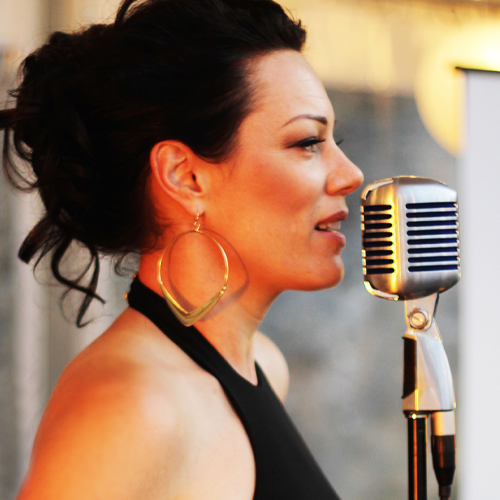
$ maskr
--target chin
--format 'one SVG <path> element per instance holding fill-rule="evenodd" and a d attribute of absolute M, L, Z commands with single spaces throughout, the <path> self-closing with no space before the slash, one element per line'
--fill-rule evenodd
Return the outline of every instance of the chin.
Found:
<path fill-rule="evenodd" d="M 340 266 L 337 262 L 335 266 L 332 266 L 328 269 L 322 269 L 322 272 L 316 273 L 313 275 L 309 275 L 309 279 L 300 286 L 297 290 L 306 291 L 310 291 L 321 290 L 335 287 L 342 281 L 344 274 L 344 267 L 342 262 L 340 260 Z"/>
<path fill-rule="evenodd" d="M 335 278 L 333 278 L 327 282 L 325 282 L 323 286 L 318 287 L 317 290 L 332 288 L 336 286 L 342 281 L 344 274 L 343 270 L 342 268 L 342 272 L 338 274 Z"/>

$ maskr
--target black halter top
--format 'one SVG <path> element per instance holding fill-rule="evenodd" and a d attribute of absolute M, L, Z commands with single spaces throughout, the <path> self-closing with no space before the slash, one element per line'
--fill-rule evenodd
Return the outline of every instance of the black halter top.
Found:
<path fill-rule="evenodd" d="M 268 382 L 264 374 L 256 362 L 256 369 L 258 384 L 254 385 L 237 373 L 225 359 L 195 327 L 186 327 L 180 323 L 167 306 L 163 298 L 143 284 L 136 278 L 132 283 L 128 298 L 129 305 L 141 313 L 149 319 L 202 368 L 211 374 L 218 380 L 243 424 L 252 447 L 256 468 L 256 480 L 254 500 L 340 500 L 320 469 Z"/>

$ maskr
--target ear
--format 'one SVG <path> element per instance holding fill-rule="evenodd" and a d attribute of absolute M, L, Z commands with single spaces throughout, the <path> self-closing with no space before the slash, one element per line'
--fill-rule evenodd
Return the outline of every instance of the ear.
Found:
<path fill-rule="evenodd" d="M 194 216 L 205 211 L 205 201 L 207 186 L 202 160 L 186 145 L 178 141 L 168 140 L 156 144 L 153 148 L 150 155 L 150 161 L 153 177 L 156 184 L 161 190 L 183 206 L 185 210 Z"/>

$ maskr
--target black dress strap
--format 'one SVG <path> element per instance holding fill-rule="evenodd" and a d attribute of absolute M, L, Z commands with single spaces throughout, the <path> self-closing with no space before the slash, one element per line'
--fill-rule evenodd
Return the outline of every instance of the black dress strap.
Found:
<path fill-rule="evenodd" d="M 141 313 L 149 319 L 201 367 L 214 376 L 218 380 L 239 417 L 247 433 L 253 450 L 256 468 L 256 482 L 254 500 L 338 500 L 338 497 L 315 461 L 257 363 L 256 368 L 258 383 L 254 385 L 237 373 L 211 343 L 194 327 L 186 327 L 180 323 L 170 310 L 162 297 L 144 285 L 137 278 L 133 281 L 128 297 L 129 305 Z"/>

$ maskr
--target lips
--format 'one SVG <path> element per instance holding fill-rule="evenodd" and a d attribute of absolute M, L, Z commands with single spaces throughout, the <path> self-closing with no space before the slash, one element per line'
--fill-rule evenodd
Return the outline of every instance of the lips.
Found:
<path fill-rule="evenodd" d="M 345 220 L 348 215 L 348 211 L 339 211 L 327 218 L 322 220 L 315 225 L 315 230 L 321 231 L 328 232 L 336 231 L 341 229 L 341 221 Z"/>

